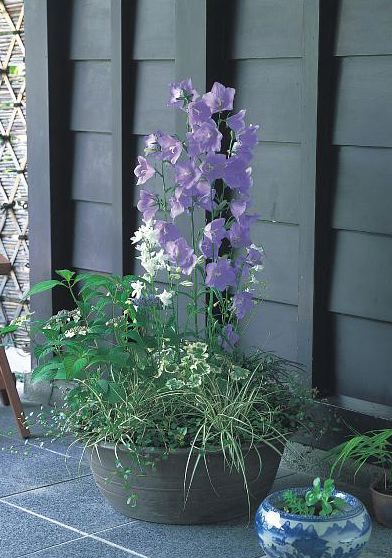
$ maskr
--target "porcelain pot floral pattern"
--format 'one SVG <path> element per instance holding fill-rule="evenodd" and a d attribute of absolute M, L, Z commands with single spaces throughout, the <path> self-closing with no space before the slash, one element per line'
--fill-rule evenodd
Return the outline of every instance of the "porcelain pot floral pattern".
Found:
<path fill-rule="evenodd" d="M 369 539 L 371 532 L 371 520 L 365 507 L 358 499 L 347 493 L 336 490 L 334 495 L 345 500 L 348 506 L 347 510 L 332 517 L 301 516 L 284 512 L 277 507 L 282 500 L 283 491 L 276 492 L 267 497 L 261 504 L 256 513 L 256 529 L 260 544 L 267 556 L 271 558 L 356 558 L 360 556 Z M 304 494 L 308 488 L 299 488 L 292 490 L 298 494 Z"/>

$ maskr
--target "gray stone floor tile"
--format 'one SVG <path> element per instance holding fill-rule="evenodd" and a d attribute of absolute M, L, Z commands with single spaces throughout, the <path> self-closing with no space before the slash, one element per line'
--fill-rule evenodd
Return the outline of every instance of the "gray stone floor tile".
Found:
<path fill-rule="evenodd" d="M 69 436 L 61 438 L 55 439 L 45 436 L 33 436 L 28 440 L 28 444 L 47 450 L 47 451 L 59 453 L 67 457 L 72 457 L 83 460 L 83 462 L 88 463 L 88 459 L 87 454 L 82 446 L 76 442 L 73 437 Z"/>
<path fill-rule="evenodd" d="M 0 497 L 2 497 L 55 483 L 64 480 L 75 478 L 85 474 L 90 474 L 90 469 L 85 465 L 80 465 L 78 460 L 73 458 L 66 459 L 63 455 L 52 453 L 33 446 L 17 446 L 13 451 L 6 449 L 0 453 Z"/>
<path fill-rule="evenodd" d="M 37 518 L 11 507 L 0 501 L 0 554 L 1 558 L 14 558 L 40 549 L 48 545 L 48 540 L 53 544 L 59 543 L 73 539 L 77 537 L 74 533 L 59 526 L 51 524 L 44 520 Z"/>
<path fill-rule="evenodd" d="M 21 440 L 14 416 L 11 408 L 8 405 L 7 407 L 1 406 L 0 409 L 0 434 L 12 437 Z M 28 418 L 30 413 L 32 412 L 36 413 L 39 412 L 40 406 L 35 404 L 23 404 L 23 408 L 26 416 Z M 42 427 L 38 426 L 35 429 L 36 433 L 40 433 L 43 431 Z"/>
<path fill-rule="evenodd" d="M 19 555 L 11 558 L 21 558 L 25 556 L 33 558 L 133 558 L 141 558 L 131 552 L 112 547 L 99 541 L 89 538 L 82 538 L 77 540 L 56 546 L 54 546 L 26 555 Z"/>
<path fill-rule="evenodd" d="M 106 501 L 98 490 L 92 477 L 89 476 L 30 491 L 6 498 L 5 500 L 22 507 L 88 533 L 113 527 L 133 521 L 116 512 Z"/>
<path fill-rule="evenodd" d="M 125 546 L 137 552 L 142 553 L 152 558 L 259 558 L 262 552 L 257 539 L 253 525 L 248 527 L 245 523 L 211 525 L 207 526 L 185 526 L 165 525 L 142 522 L 138 522 L 130 525 L 115 528 L 100 534 L 103 538 Z"/>

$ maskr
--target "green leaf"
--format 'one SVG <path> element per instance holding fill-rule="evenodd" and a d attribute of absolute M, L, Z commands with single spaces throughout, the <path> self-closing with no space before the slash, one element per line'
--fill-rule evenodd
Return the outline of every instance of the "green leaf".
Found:
<path fill-rule="evenodd" d="M 75 273 L 69 270 L 65 269 L 61 270 L 56 270 L 56 274 L 63 278 L 68 282 L 70 281 L 75 274 Z"/>
<path fill-rule="evenodd" d="M 84 372 L 85 368 L 88 363 L 88 359 L 85 357 L 81 357 L 76 360 L 73 365 L 73 376 L 76 378 L 80 379 L 82 378 L 80 377 L 85 375 L 80 372 Z"/>
<path fill-rule="evenodd" d="M 306 505 L 311 506 L 315 505 L 318 501 L 318 496 L 312 491 L 308 491 L 305 496 Z"/>
<path fill-rule="evenodd" d="M 126 392 L 124 388 L 125 387 L 120 386 L 113 382 L 109 382 L 108 388 L 107 399 L 108 401 L 112 403 L 116 403 L 125 402 L 126 398 Z"/>
<path fill-rule="evenodd" d="M 322 500 L 321 503 L 321 508 L 320 515 L 322 516 L 326 516 L 330 515 L 333 510 L 333 509 L 330 503 L 324 500 Z"/>
<path fill-rule="evenodd" d="M 65 286 L 61 281 L 55 280 L 46 280 L 35 285 L 24 295 L 22 300 L 24 300 L 32 296 L 52 289 L 56 286 Z"/>
<path fill-rule="evenodd" d="M 99 379 L 97 382 L 98 385 L 101 390 L 104 394 L 107 394 L 109 390 L 109 384 L 108 380 L 103 379 Z"/>
<path fill-rule="evenodd" d="M 52 360 L 51 362 L 38 366 L 33 370 L 32 375 L 32 379 L 33 383 L 40 381 L 53 379 L 56 375 L 56 371 L 62 368 L 62 361 Z"/>
<path fill-rule="evenodd" d="M 15 332 L 18 328 L 18 326 L 14 324 L 11 324 L 0 328 L 0 336 Z"/>

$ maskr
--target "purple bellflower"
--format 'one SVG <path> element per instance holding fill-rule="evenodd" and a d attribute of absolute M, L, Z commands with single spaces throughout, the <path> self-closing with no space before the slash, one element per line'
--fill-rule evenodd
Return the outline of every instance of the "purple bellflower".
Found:
<path fill-rule="evenodd" d="M 204 122 L 192 132 L 187 132 L 188 146 L 188 152 L 191 157 L 194 157 L 202 153 L 206 153 L 212 151 L 220 151 L 221 147 L 222 135 L 218 129 L 215 122 L 211 119 Z"/>
<path fill-rule="evenodd" d="M 247 194 L 252 184 L 251 167 L 248 166 L 246 161 L 237 156 L 233 156 L 227 160 L 227 163 L 224 172 L 224 180 L 229 187 L 236 190 L 241 193 Z"/>
<path fill-rule="evenodd" d="M 233 109 L 233 102 L 235 93 L 235 89 L 228 87 L 226 87 L 219 82 L 215 82 L 212 87 L 211 91 L 203 95 L 202 99 L 210 108 L 213 114 L 214 113 Z"/>
<path fill-rule="evenodd" d="M 184 238 L 180 237 L 175 240 L 166 242 L 165 249 L 167 255 L 172 263 L 181 268 L 182 273 L 189 276 L 192 272 L 197 262 L 197 258 L 192 248 L 189 246 Z"/>
<path fill-rule="evenodd" d="M 232 130 L 237 134 L 244 130 L 245 128 L 245 118 L 246 110 L 240 110 L 239 112 L 227 118 L 227 124 L 231 130 Z"/>
<path fill-rule="evenodd" d="M 140 212 L 143 213 L 143 219 L 147 222 L 151 220 L 155 215 L 159 208 L 159 201 L 157 195 L 147 190 L 141 189 L 140 192 L 140 198 L 137 204 L 137 207 Z"/>
<path fill-rule="evenodd" d="M 191 188 L 200 177 L 202 172 L 190 161 L 180 161 L 175 166 L 175 177 L 176 181 L 181 187 L 185 187 L 187 189 Z"/>
<path fill-rule="evenodd" d="M 206 267 L 206 280 L 205 282 L 206 286 L 215 288 L 221 291 L 223 291 L 230 286 L 234 287 L 236 282 L 236 275 L 234 269 L 231 264 L 229 260 L 225 258 L 219 258 L 216 262 L 209 263 Z"/>
<path fill-rule="evenodd" d="M 250 292 L 241 292 L 243 293 L 238 293 L 234 295 L 233 300 L 233 306 L 234 312 L 239 320 L 243 319 L 248 312 L 252 309 L 253 303 L 252 296 Z"/>
<path fill-rule="evenodd" d="M 210 120 L 212 112 L 209 106 L 202 100 L 198 100 L 190 103 L 188 107 L 189 122 L 193 130 L 197 126 L 199 126 L 206 121 Z"/>
<path fill-rule="evenodd" d="M 226 155 L 213 152 L 209 152 L 206 157 L 204 162 L 201 167 L 202 172 L 204 177 L 211 182 L 219 178 L 223 177 L 225 165 L 226 165 Z"/>
<path fill-rule="evenodd" d="M 147 161 L 144 157 L 138 155 L 138 164 L 134 171 L 135 176 L 138 178 L 137 185 L 143 184 L 149 180 L 155 174 L 155 170 Z"/>
<path fill-rule="evenodd" d="M 197 92 L 193 87 L 191 78 L 177 82 L 175 82 L 170 84 L 170 98 L 168 102 L 168 106 L 170 106 L 181 109 L 185 109 L 188 103 L 196 100 L 200 96 Z"/>

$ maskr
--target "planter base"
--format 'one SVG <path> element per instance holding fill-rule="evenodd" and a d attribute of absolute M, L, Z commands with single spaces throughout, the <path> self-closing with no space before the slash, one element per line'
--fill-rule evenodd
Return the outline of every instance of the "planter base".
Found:
<path fill-rule="evenodd" d="M 154 468 L 149 467 L 143 475 L 130 474 L 127 484 L 119 473 L 122 469 L 116 466 L 117 462 L 113 446 L 102 445 L 92 448 L 90 456 L 90 462 L 95 481 L 102 494 L 116 510 L 128 517 L 145 521 L 170 524 L 205 524 L 232 520 L 249 514 L 248 500 L 242 475 L 225 467 L 222 452 L 208 452 L 206 456 L 208 473 L 202 459 L 196 470 L 186 503 L 184 508 L 184 478 L 188 457 L 188 449 L 174 451 L 166 460 L 159 459 Z M 259 456 L 255 450 L 249 451 L 244 459 L 247 474 L 251 512 L 255 510 L 270 489 L 275 478 L 280 462 L 280 455 L 266 445 L 258 448 L 262 461 L 261 470 Z M 128 452 L 122 448 L 117 448 L 117 455 L 125 470 L 133 465 Z M 188 466 L 187 487 L 195 462 L 194 457 Z M 127 502 L 132 495 L 136 495 L 136 506 Z M 152 455 L 159 457 L 161 452 L 155 451 Z"/>
<path fill-rule="evenodd" d="M 371 487 L 371 494 L 374 514 L 377 522 L 388 528 L 392 528 L 392 494 L 386 494 L 376 489 L 377 483 L 374 483 Z"/>

